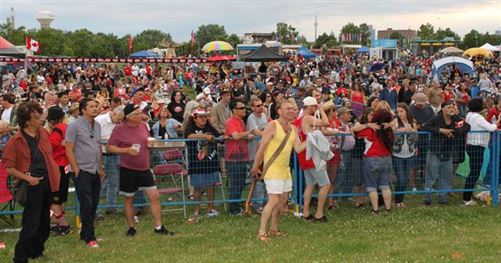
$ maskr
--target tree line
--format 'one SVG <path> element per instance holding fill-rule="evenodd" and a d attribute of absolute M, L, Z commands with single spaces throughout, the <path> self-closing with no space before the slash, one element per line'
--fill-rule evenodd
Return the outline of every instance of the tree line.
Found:
<path fill-rule="evenodd" d="M 14 28 L 6 24 L 0 24 L 0 35 L 15 45 L 24 45 L 27 35 L 41 43 L 41 52 L 37 55 L 48 56 L 99 57 L 105 58 L 120 57 L 126 57 L 131 53 L 152 48 L 173 46 L 173 41 L 170 33 L 155 29 L 147 29 L 133 36 L 128 34 L 121 37 L 111 33 L 95 33 L 87 29 L 78 29 L 74 31 L 67 31 L 59 29 L 27 29 L 23 26 Z M 201 56 L 200 51 L 203 46 L 210 41 L 219 40 L 227 41 L 235 47 L 242 42 L 241 38 L 235 34 L 228 34 L 223 25 L 209 24 L 199 26 L 194 33 L 193 46 L 190 37 L 190 32 L 187 32 L 187 40 L 180 44 L 176 45 L 176 55 L 181 56 L 188 55 Z M 455 32 L 449 28 L 435 30 L 434 26 L 428 23 L 421 25 L 417 31 L 417 36 L 422 40 L 441 40 L 447 37 L 452 38 L 458 43 L 459 47 L 464 49 L 479 46 L 485 43 L 496 45 L 501 44 L 501 36 L 493 35 L 487 32 L 483 34 L 476 30 L 472 30 L 462 38 Z M 338 46 L 341 41 L 341 37 L 336 37 L 334 32 L 320 34 L 315 42 L 310 42 L 292 25 L 280 21 L 276 26 L 276 40 L 286 44 L 301 44 L 308 47 L 319 48 L 330 48 Z M 339 36 L 346 34 L 354 34 L 359 35 L 359 43 L 370 47 L 370 28 L 366 22 L 359 25 L 349 22 L 341 28 Z M 399 40 L 400 44 L 409 44 L 404 42 L 404 37 L 397 33 L 393 33 L 390 38 Z M 133 40 L 132 50 L 129 54 L 128 41 L 131 36 Z"/>

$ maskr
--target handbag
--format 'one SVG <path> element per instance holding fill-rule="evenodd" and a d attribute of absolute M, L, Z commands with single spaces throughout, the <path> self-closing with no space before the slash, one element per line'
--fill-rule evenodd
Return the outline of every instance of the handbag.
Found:
<path fill-rule="evenodd" d="M 14 193 L 15 200 L 20 206 L 25 207 L 25 206 L 27 202 L 28 184 L 26 181 L 22 180 L 15 185 L 15 190 L 14 188 L 15 195 Z"/>

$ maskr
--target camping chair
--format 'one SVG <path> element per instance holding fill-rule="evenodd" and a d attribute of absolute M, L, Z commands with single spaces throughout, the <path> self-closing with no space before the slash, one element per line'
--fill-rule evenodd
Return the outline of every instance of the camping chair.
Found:
<path fill-rule="evenodd" d="M 15 226 L 14 214 L 3 214 L 2 212 L 6 211 L 10 211 L 10 212 L 14 211 L 15 207 L 15 201 L 12 194 L 9 181 L 9 176 L 3 163 L 0 160 L 0 218 L 8 224 L 13 227 Z"/>
<path fill-rule="evenodd" d="M 180 163 L 169 163 L 167 164 L 162 164 L 154 166 L 153 171 L 158 186 L 158 190 L 159 194 L 163 195 L 167 195 L 180 194 L 183 202 L 183 209 L 185 219 L 187 215 L 186 205 L 185 186 L 184 178 L 187 176 L 187 172 Z M 178 209 L 172 209 L 168 211 L 177 210 Z"/>

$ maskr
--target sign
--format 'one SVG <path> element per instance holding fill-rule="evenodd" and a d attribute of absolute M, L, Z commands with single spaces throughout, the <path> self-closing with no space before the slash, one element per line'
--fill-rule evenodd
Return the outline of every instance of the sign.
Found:
<path fill-rule="evenodd" d="M 371 41 L 372 45 L 372 48 L 378 48 L 376 47 L 387 48 L 397 48 L 397 40 L 395 39 L 376 39 L 378 40 Z"/>

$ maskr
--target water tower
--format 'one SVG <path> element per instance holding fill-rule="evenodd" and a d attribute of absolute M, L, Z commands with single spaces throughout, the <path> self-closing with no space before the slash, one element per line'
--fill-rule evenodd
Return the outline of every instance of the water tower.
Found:
<path fill-rule="evenodd" d="M 43 29 L 49 29 L 50 27 L 51 22 L 54 20 L 54 14 L 48 11 L 41 11 L 37 13 L 36 18 L 37 20 L 40 24 L 40 28 Z"/>

